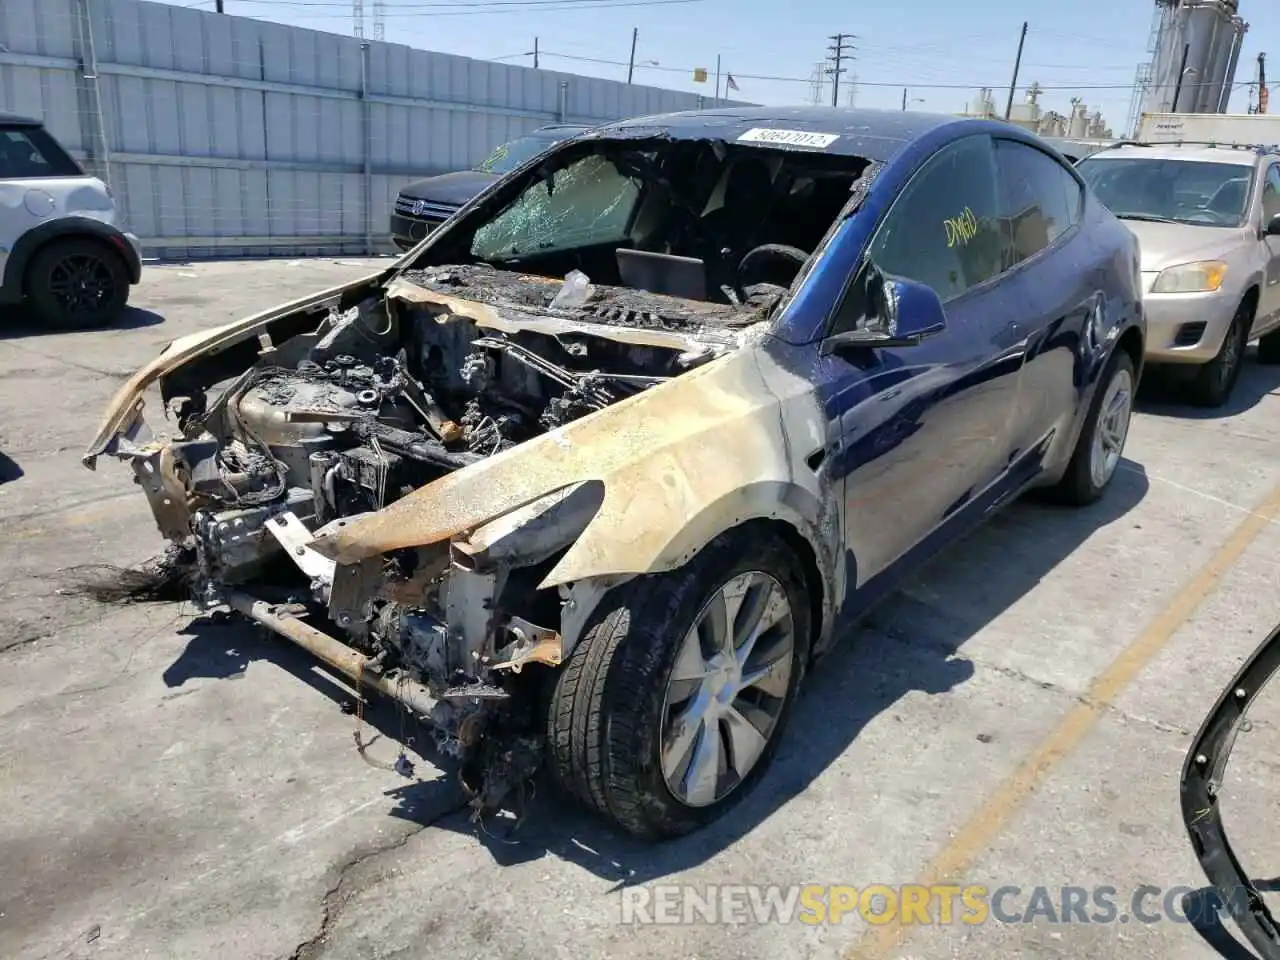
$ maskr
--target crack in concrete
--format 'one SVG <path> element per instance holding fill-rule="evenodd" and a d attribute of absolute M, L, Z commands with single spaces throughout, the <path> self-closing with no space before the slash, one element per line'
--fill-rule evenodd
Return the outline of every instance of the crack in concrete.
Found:
<path fill-rule="evenodd" d="M 353 870 L 384 855 L 404 847 L 415 837 L 442 820 L 459 812 L 467 807 L 468 801 L 464 798 L 458 802 L 447 807 L 429 820 L 406 832 L 390 842 L 356 854 L 338 867 L 335 881 L 326 891 L 321 901 L 322 912 L 319 928 L 313 936 L 300 942 L 291 952 L 284 956 L 281 960 L 319 960 L 325 949 L 325 945 L 333 924 L 350 898 L 359 890 L 344 891 L 348 878 Z"/>

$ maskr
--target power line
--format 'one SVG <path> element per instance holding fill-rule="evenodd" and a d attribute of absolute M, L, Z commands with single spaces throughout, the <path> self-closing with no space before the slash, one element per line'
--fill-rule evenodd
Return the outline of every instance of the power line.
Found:
<path fill-rule="evenodd" d="M 868 81 L 858 78 L 859 87 L 870 87 L 936 89 L 954 89 L 973 90 L 1005 86 L 1005 83 L 960 82 Z M 1039 85 L 1041 90 L 1050 91 L 1108 90 L 1130 90 L 1133 83 L 1119 84 L 1087 84 Z M 542 50 L 541 56 L 576 61 L 627 67 L 627 61 L 593 57 Z M 813 76 L 803 77 L 772 75 L 756 75 L 734 72 L 735 78 L 769 82 L 781 82 L 813 84 Z M 637 63 L 636 68 L 663 72 L 693 74 L 693 68 Z M 1235 81 L 1233 87 L 1249 85 L 1253 81 Z M 1183 86 L 1194 86 L 1199 84 L 1191 83 Z"/>

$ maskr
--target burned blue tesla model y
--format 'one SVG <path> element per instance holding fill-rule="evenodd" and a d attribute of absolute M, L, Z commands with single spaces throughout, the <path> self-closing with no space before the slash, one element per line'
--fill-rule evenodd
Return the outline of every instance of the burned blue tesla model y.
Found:
<path fill-rule="evenodd" d="M 1089 192 L 1069 162 L 1030 134 L 1003 123 L 894 111 L 738 108 L 635 119 L 595 129 L 534 157 L 483 190 L 413 252 L 375 275 L 173 343 L 118 392 L 84 458 L 112 456 L 130 463 L 171 546 L 169 566 L 208 608 L 227 606 L 316 653 L 334 669 L 402 701 L 433 728 L 440 749 L 454 756 L 482 814 L 546 761 L 565 789 L 627 830 L 647 838 L 678 835 L 726 813 L 766 770 L 805 675 L 838 635 L 928 557 L 1023 492 L 1040 486 L 1077 505 L 1102 497 L 1121 459 L 1144 350 L 1137 242 Z M 155 383 L 178 438 L 152 441 L 142 420 L 143 391 Z"/>

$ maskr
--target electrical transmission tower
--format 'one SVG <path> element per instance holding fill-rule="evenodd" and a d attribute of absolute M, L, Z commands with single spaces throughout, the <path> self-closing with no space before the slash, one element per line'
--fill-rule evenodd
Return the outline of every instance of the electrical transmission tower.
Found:
<path fill-rule="evenodd" d="M 353 36 L 359 38 L 363 38 L 364 34 L 364 4 L 363 0 L 352 0 L 353 32 Z"/>
<path fill-rule="evenodd" d="M 840 77 L 845 71 L 842 65 L 846 60 L 852 60 L 855 52 L 853 41 L 857 39 L 856 35 L 839 33 L 828 38 L 832 41 L 828 48 L 830 52 L 827 60 L 833 64 L 827 71 L 832 78 L 832 92 L 831 105 L 836 108 L 839 104 L 839 93 Z"/>
<path fill-rule="evenodd" d="M 826 61 L 820 61 L 815 64 L 809 80 L 809 100 L 812 105 L 820 105 L 824 99 L 824 91 L 826 80 L 826 74 L 828 67 Z"/>
<path fill-rule="evenodd" d="M 383 41 L 385 37 L 385 4 L 384 0 L 374 0 L 373 5 L 373 39 L 376 41 Z"/>

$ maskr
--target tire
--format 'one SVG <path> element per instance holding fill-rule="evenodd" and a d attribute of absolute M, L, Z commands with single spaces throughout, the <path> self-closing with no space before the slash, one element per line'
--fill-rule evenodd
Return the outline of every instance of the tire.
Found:
<path fill-rule="evenodd" d="M 1259 339 L 1257 353 L 1258 363 L 1265 365 L 1275 365 L 1280 364 L 1280 330 L 1276 330 L 1265 335 Z"/>
<path fill-rule="evenodd" d="M 1188 388 L 1188 397 L 1195 405 L 1207 408 L 1220 407 L 1228 401 L 1239 377 L 1254 311 L 1249 301 L 1245 299 L 1238 308 L 1217 355 L 1197 370 Z"/>
<path fill-rule="evenodd" d="M 129 289 L 129 275 L 123 259 L 104 242 L 86 238 L 70 238 L 52 242 L 38 251 L 30 263 L 25 278 L 25 292 L 38 318 L 50 326 L 59 329 L 86 329 L 104 326 L 118 320 L 127 302 Z"/>
<path fill-rule="evenodd" d="M 1055 499 L 1074 506 L 1084 506 L 1098 501 L 1113 478 L 1122 456 L 1131 417 L 1135 390 L 1133 361 L 1125 351 L 1117 349 L 1108 362 L 1091 403 L 1088 415 L 1065 474 L 1053 491 Z"/>
<path fill-rule="evenodd" d="M 547 733 L 552 772 L 562 788 L 633 836 L 651 840 L 682 836 L 726 814 L 747 796 L 768 767 L 790 713 L 808 661 L 811 627 L 809 599 L 795 552 L 765 527 L 747 524 L 718 537 L 678 571 L 637 578 L 607 594 L 558 677 L 548 715 Z M 762 688 L 745 685 L 733 699 L 710 694 L 737 669 L 721 654 L 727 673 L 704 673 L 700 681 L 677 678 L 677 668 L 691 676 L 708 664 L 691 659 L 700 635 L 693 632 L 706 613 L 723 588 L 754 579 L 738 610 L 760 609 L 758 590 L 769 589 L 789 606 L 789 613 L 761 634 L 746 662 L 753 670 L 768 662 L 777 667 L 762 682 L 782 698 L 764 695 Z M 737 730 L 739 749 L 762 747 L 741 777 L 726 770 L 710 792 L 691 789 L 682 798 L 669 784 L 660 749 L 665 732 L 669 741 L 684 740 L 686 761 L 705 747 L 718 746 L 717 758 L 728 762 L 735 752 L 727 747 L 729 730 Z M 665 729 L 669 720 L 705 704 L 715 723 L 697 721 L 689 737 Z M 773 657 L 784 647 L 788 624 L 792 640 L 789 656 Z M 742 727 L 748 714 L 759 722 Z M 715 740 L 704 736 L 708 728 L 717 731 Z M 668 703 L 669 682 L 677 700 Z"/>

